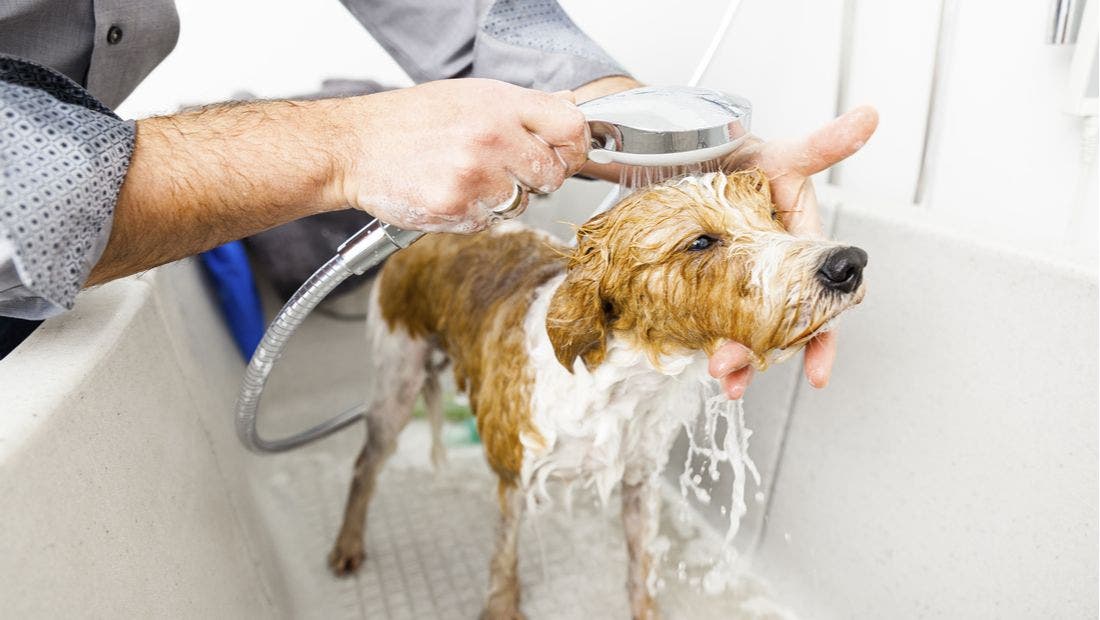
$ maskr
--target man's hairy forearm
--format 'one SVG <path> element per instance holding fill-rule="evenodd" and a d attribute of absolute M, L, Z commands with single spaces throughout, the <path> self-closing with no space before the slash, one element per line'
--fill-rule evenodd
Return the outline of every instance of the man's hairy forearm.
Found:
<path fill-rule="evenodd" d="M 176 115 L 138 120 L 136 142 L 129 170 L 118 197 L 109 243 L 86 284 L 95 285 L 182 258 L 304 216 L 344 206 L 342 200 L 332 193 L 336 147 L 345 133 L 338 120 L 347 117 L 347 108 L 365 102 L 365 98 L 359 100 L 294 102 L 278 101 L 218 105 Z"/>
<path fill-rule="evenodd" d="M 98 284 L 160 265 L 307 215 L 350 206 L 368 211 L 390 224 L 418 230 L 469 232 L 488 224 L 491 207 L 511 198 L 516 182 L 532 187 L 555 189 L 584 164 L 587 147 L 583 113 L 560 97 L 490 80 L 456 78 L 362 97 L 302 102 L 276 101 L 223 105 L 138 122 L 135 150 L 119 195 L 109 242 L 86 284 Z M 584 85 L 578 95 L 587 98 L 630 87 L 630 78 L 614 77 Z"/>

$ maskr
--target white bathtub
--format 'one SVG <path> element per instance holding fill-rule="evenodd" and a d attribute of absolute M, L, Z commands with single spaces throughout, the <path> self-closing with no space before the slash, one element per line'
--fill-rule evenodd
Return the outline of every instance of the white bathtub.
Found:
<path fill-rule="evenodd" d="M 869 296 L 844 322 L 839 359 L 830 388 L 815 392 L 802 381 L 793 362 L 758 377 L 746 401 L 754 458 L 764 478 L 763 501 L 752 503 L 737 542 L 778 601 L 806 618 L 1080 618 L 1097 616 L 1097 407 L 1097 288 L 1096 275 L 955 235 L 903 209 L 871 209 L 835 199 L 834 235 L 869 251 Z M 433 544 L 433 535 L 476 550 L 493 525 L 439 533 L 451 523 L 446 497 L 380 518 L 367 545 L 372 563 L 353 582 L 328 577 L 322 565 L 342 507 L 342 491 L 361 431 L 357 429 L 300 452 L 263 458 L 246 453 L 233 436 L 232 406 L 243 365 L 216 314 L 195 264 L 187 261 L 85 292 L 73 312 L 50 322 L 0 365 L 0 602 L 0 617 L 36 617 L 469 617 L 482 593 L 455 584 L 457 572 L 475 574 L 486 567 L 445 552 L 417 559 L 421 575 L 401 566 L 401 548 L 388 555 L 385 536 L 408 537 L 409 548 Z M 298 428 L 360 398 L 358 326 L 316 316 L 297 338 L 265 401 L 275 411 L 268 432 Z M 540 598 L 539 571 L 524 572 L 531 618 L 571 615 Z M 577 185 L 555 203 L 597 194 L 598 188 Z M 685 617 L 691 605 L 678 598 L 668 615 Z M 562 214 L 543 204 L 534 219 L 555 219 Z M 373 607 L 367 591 L 389 596 L 384 607 Z M 477 493 L 453 501 L 482 502 Z M 399 588 L 423 594 L 397 596 Z"/>

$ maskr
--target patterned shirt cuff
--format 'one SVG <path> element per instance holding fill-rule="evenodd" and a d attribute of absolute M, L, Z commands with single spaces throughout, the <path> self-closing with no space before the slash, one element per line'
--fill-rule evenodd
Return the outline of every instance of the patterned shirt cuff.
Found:
<path fill-rule="evenodd" d="M 0 57 L 0 252 L 0 315 L 29 319 L 45 319 L 72 307 L 76 296 L 106 246 L 118 193 L 128 168 L 134 144 L 135 125 L 121 120 L 74 82 L 42 66 L 12 58 Z"/>

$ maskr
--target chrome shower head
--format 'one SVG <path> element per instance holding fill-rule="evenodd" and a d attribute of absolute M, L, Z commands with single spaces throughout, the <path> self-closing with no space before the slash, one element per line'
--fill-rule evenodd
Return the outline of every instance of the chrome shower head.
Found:
<path fill-rule="evenodd" d="M 591 100 L 579 105 L 589 122 L 592 138 L 589 159 L 596 163 L 618 163 L 637 166 L 674 166 L 692 164 L 718 158 L 734 150 L 748 135 L 751 117 L 751 103 L 745 99 L 711 90 L 691 87 L 642 87 Z"/>

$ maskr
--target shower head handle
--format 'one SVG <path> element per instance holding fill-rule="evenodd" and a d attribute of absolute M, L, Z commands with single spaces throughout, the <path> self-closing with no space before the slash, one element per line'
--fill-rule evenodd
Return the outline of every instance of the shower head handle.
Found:
<path fill-rule="evenodd" d="M 642 87 L 591 100 L 580 105 L 589 123 L 592 141 L 589 159 L 597 163 L 619 163 L 632 165 L 657 166 L 688 164 L 717 158 L 735 149 L 748 134 L 751 120 L 751 105 L 746 99 L 707 89 L 687 87 Z"/>

